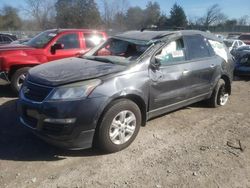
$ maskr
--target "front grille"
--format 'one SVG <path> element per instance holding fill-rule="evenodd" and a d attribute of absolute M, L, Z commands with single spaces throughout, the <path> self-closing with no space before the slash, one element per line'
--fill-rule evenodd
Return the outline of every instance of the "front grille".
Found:
<path fill-rule="evenodd" d="M 30 82 L 26 82 L 23 88 L 23 93 L 26 98 L 30 100 L 38 102 L 42 102 L 49 94 L 52 90 L 54 88 L 50 87 L 44 86 L 36 84 Z"/>

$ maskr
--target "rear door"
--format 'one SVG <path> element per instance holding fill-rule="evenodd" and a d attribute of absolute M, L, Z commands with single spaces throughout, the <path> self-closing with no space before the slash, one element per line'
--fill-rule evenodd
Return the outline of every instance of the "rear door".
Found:
<path fill-rule="evenodd" d="M 56 43 L 65 45 L 63 49 L 56 50 L 56 52 L 57 53 L 53 54 L 51 52 L 49 48 L 48 59 L 50 61 L 51 61 L 64 58 L 70 57 L 74 57 L 78 56 L 81 52 L 82 50 L 80 40 L 80 33 L 78 32 L 72 32 L 68 33 L 65 33 L 58 37 L 54 44 Z"/>
<path fill-rule="evenodd" d="M 188 62 L 189 62 L 185 72 L 183 74 L 183 78 L 185 81 L 185 85 L 187 93 L 187 98 L 191 98 L 200 97 L 209 93 L 211 89 L 212 80 L 215 75 L 217 70 L 218 70 L 218 66 L 220 66 L 220 62 L 211 49 L 211 47 L 208 42 L 207 39 L 200 35 L 191 35 L 187 36 L 184 36 L 184 41 L 186 45 L 187 58 Z"/>

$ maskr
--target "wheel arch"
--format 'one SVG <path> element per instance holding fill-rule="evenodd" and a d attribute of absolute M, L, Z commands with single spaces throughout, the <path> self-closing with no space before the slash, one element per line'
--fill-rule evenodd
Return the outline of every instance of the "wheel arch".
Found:
<path fill-rule="evenodd" d="M 30 67 L 31 68 L 37 65 L 40 65 L 38 64 L 20 64 L 22 65 L 15 64 L 17 65 L 12 65 L 10 68 L 10 70 L 8 76 L 10 80 L 11 78 L 15 72 L 19 69 L 27 67 Z"/>
<path fill-rule="evenodd" d="M 228 90 L 229 95 L 231 95 L 231 83 L 230 79 L 227 75 L 223 75 L 222 74 L 221 79 L 225 81 L 225 85 L 227 92 Z"/>
<path fill-rule="evenodd" d="M 141 112 L 142 118 L 142 122 L 141 126 L 145 126 L 146 124 L 147 116 L 146 118 L 147 114 L 147 109 L 146 104 L 142 98 L 142 97 L 139 96 L 135 94 L 128 94 L 124 96 L 119 96 L 115 98 L 114 98 L 107 103 L 99 116 L 98 120 L 97 127 L 99 127 L 105 113 L 109 108 L 112 104 L 114 102 L 118 100 L 125 99 L 133 101 L 139 108 Z"/>

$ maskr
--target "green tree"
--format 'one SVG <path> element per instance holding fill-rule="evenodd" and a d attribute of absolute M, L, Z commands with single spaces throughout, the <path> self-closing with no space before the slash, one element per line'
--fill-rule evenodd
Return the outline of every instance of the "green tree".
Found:
<path fill-rule="evenodd" d="M 18 14 L 18 10 L 16 8 L 9 6 L 4 6 L 2 9 L 0 17 L 0 28 L 6 30 L 15 30 L 20 29 L 21 25 L 21 19 Z"/>
<path fill-rule="evenodd" d="M 147 5 L 145 10 L 144 11 L 144 27 L 145 27 L 153 25 L 157 25 L 158 22 L 160 18 L 161 14 L 161 12 L 159 4 L 156 2 L 149 1 Z"/>
<path fill-rule="evenodd" d="M 99 11 L 97 7 L 97 5 L 94 0 L 58 0 L 55 5 L 56 11 L 56 20 L 59 27 L 66 28 L 74 27 L 77 28 L 97 28 L 100 26 L 101 20 Z"/>
<path fill-rule="evenodd" d="M 131 30 L 132 29 L 141 29 L 143 26 L 144 15 L 144 11 L 139 7 L 130 7 L 127 12 L 126 17 L 126 22 L 127 28 Z"/>
<path fill-rule="evenodd" d="M 178 27 L 186 27 L 187 25 L 187 18 L 183 9 L 183 8 L 175 3 L 171 9 L 170 14 L 170 20 L 171 26 Z"/>

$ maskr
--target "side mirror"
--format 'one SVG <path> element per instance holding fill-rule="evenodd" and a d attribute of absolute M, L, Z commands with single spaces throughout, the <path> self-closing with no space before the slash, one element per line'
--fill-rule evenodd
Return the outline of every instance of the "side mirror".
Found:
<path fill-rule="evenodd" d="M 151 67 L 156 70 L 158 70 L 161 65 L 161 59 L 160 59 L 156 57 L 154 57 L 153 59 L 152 57 L 151 63 Z"/>
<path fill-rule="evenodd" d="M 54 54 L 56 53 L 56 50 L 59 50 L 64 48 L 64 45 L 60 43 L 56 43 L 52 46 L 51 47 L 51 53 Z"/>

